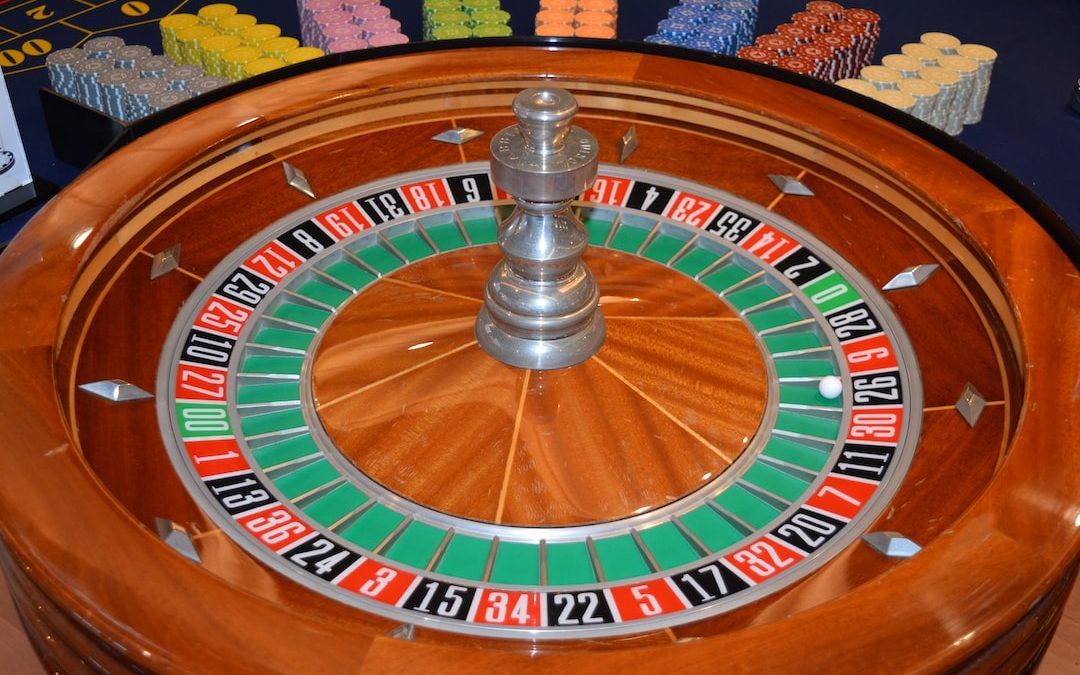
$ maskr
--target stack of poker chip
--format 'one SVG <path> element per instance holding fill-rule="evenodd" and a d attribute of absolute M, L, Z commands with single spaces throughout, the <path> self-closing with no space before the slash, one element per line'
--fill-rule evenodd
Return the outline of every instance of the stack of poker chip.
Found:
<path fill-rule="evenodd" d="M 848 9 L 838 3 L 821 0 L 808 2 L 804 11 L 793 13 L 790 22 L 778 25 L 772 34 L 758 36 L 753 46 L 741 49 L 737 55 L 741 58 L 780 67 L 805 75 L 832 82 L 837 80 L 853 78 L 872 61 L 880 32 L 880 17 L 872 11 L 855 8 Z"/>
<path fill-rule="evenodd" d="M 997 52 L 989 47 L 977 44 L 962 44 L 957 49 L 958 55 L 974 60 L 977 66 L 970 103 L 963 120 L 965 125 L 980 122 L 989 88 L 992 69 L 997 57 Z"/>
<path fill-rule="evenodd" d="M 280 26 L 260 22 L 254 15 L 240 13 L 235 5 L 224 3 L 213 3 L 201 7 L 196 14 L 175 13 L 164 17 L 159 24 L 164 52 L 178 64 L 200 68 L 199 72 L 189 71 L 179 80 L 173 72 L 174 81 L 190 82 L 203 77 L 214 77 L 219 87 L 222 82 L 234 82 L 287 65 L 323 55 L 323 50 L 310 47 L 302 47 L 298 39 L 282 35 Z M 169 90 L 186 91 L 188 87 L 169 85 Z M 342 2 L 332 2 L 329 6 L 341 10 Z"/>
<path fill-rule="evenodd" d="M 141 45 L 125 45 L 121 38 L 109 37 L 87 41 L 84 47 L 58 50 L 46 58 L 51 87 L 57 92 L 121 121 L 132 122 L 194 95 L 204 93 L 227 83 L 224 78 L 206 76 L 200 66 L 176 63 L 170 56 L 154 55 L 149 47 Z"/>
<path fill-rule="evenodd" d="M 512 35 L 512 29 L 509 24 L 511 15 L 502 8 L 500 0 L 423 0 L 423 37 L 427 40 L 436 40 L 459 39 L 473 37 L 483 38 L 498 37 L 508 37 Z"/>
<path fill-rule="evenodd" d="M 535 18 L 535 34 L 539 36 L 552 37 L 577 37 L 611 39 L 616 37 L 618 14 L 618 0 L 541 0 L 539 10 Z"/>
<path fill-rule="evenodd" d="M 757 16 L 757 0 L 683 0 L 678 4 L 670 8 L 667 17 L 659 22 L 655 33 L 645 38 L 646 42 L 679 46 L 721 54 L 733 55 L 751 44 Z"/>
<path fill-rule="evenodd" d="M 954 36 L 939 32 L 928 32 L 920 36 L 920 42 L 902 45 L 901 53 L 884 56 L 880 66 L 870 66 L 862 70 L 862 78 L 878 90 L 895 89 L 914 99 L 914 105 L 908 106 L 906 98 L 900 106 L 898 97 L 886 97 L 885 101 L 909 112 L 920 119 L 953 135 L 961 133 L 963 126 L 980 121 L 989 85 L 989 80 L 996 54 L 992 48 L 973 44 L 966 45 Z"/>
<path fill-rule="evenodd" d="M 326 53 L 338 53 L 408 42 L 408 38 L 401 31 L 401 23 L 392 17 L 390 8 L 385 6 L 378 0 L 297 0 L 301 29 L 301 41 L 306 48 L 317 48 Z M 292 63 L 304 53 L 281 56 L 287 63 Z"/>

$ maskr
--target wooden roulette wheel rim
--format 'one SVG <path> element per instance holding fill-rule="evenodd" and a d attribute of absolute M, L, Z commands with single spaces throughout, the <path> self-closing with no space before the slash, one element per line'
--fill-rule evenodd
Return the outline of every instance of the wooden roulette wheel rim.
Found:
<path fill-rule="evenodd" d="M 417 669 L 434 662 L 463 671 L 506 667 L 579 671 L 655 664 L 696 673 L 724 664 L 743 670 L 921 671 L 1019 669 L 1040 654 L 1071 582 L 1079 549 L 1074 405 L 1078 319 L 1054 311 L 1080 302 L 1073 240 L 1013 181 L 932 131 L 830 88 L 742 63 L 689 58 L 683 53 L 548 41 L 537 44 L 388 50 L 382 58 L 320 64 L 286 79 L 257 81 L 129 144 L 90 170 L 37 216 L 4 255 L 0 304 L 19 323 L 0 337 L 8 447 L 0 459 L 5 566 L 18 606 L 43 659 L 67 671 L 97 665 L 168 672 Z M 614 140 L 635 123 L 642 143 L 625 166 L 716 187 L 801 225 L 878 288 L 909 264 L 937 263 L 942 267 L 925 286 L 884 296 L 909 335 L 923 377 L 923 432 L 907 475 L 865 531 L 899 531 L 923 547 L 911 559 L 887 559 L 856 539 L 799 579 L 727 611 L 624 634 L 536 641 L 420 628 L 410 641 L 389 635 L 402 621 L 337 602 L 266 568 L 214 527 L 174 475 L 156 432 L 153 405 L 104 403 L 79 391 L 78 384 L 117 376 L 152 392 L 162 345 L 182 303 L 225 255 L 274 222 L 312 203 L 282 179 L 282 160 L 301 168 L 318 194 L 333 195 L 398 174 L 486 159 L 486 144 L 442 145 L 426 139 L 459 124 L 491 132 L 510 124 L 509 98 L 539 79 L 554 81 L 579 97 L 579 122 L 600 138 L 604 161 L 615 166 Z M 192 530 L 204 564 L 195 566 L 156 538 L 152 520 L 160 515 Z M 163 296 L 145 295 L 153 256 L 179 241 L 181 270 L 154 280 Z M 970 426 L 953 406 L 970 382 L 989 402 L 977 424 Z M 816 197 L 781 196 L 766 174 L 798 176 Z"/>

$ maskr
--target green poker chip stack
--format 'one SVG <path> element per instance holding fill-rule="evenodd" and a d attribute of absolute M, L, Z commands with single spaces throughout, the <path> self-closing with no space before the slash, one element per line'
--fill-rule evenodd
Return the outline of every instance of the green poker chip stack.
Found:
<path fill-rule="evenodd" d="M 472 37 L 503 37 L 512 35 L 512 30 L 509 25 L 510 14 L 501 9 L 500 0 L 424 0 L 423 8 L 424 18 L 424 39 L 433 40 L 456 39 Z"/>
<path fill-rule="evenodd" d="M 424 22 L 424 39 L 452 39 L 435 36 L 450 33 L 455 34 L 460 31 L 447 31 L 442 29 L 461 27 L 466 29 L 466 37 L 471 36 L 470 16 L 460 9 L 439 9 L 428 14 Z"/>
<path fill-rule="evenodd" d="M 512 30 L 510 26 L 504 23 L 486 23 L 473 26 L 472 32 L 473 36 L 478 38 L 501 37 L 508 37 L 512 35 Z"/>

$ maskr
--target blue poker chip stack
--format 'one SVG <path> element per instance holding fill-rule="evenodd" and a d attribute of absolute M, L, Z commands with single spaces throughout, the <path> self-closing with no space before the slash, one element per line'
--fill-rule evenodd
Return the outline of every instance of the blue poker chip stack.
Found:
<path fill-rule="evenodd" d="M 733 55 L 741 48 L 752 44 L 757 16 L 757 0 L 682 0 L 678 4 L 669 9 L 668 16 L 659 22 L 655 33 L 644 39 L 649 43 L 679 46 L 721 54 Z"/>

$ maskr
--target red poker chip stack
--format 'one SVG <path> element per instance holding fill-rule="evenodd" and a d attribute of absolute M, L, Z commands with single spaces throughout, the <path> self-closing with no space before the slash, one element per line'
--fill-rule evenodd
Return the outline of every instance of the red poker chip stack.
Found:
<path fill-rule="evenodd" d="M 832 48 L 816 43 L 812 44 L 796 45 L 794 55 L 808 60 L 814 63 L 815 69 L 812 76 L 830 82 L 838 79 L 837 74 L 838 64 L 834 59 L 834 54 Z"/>
<path fill-rule="evenodd" d="M 877 34 L 869 32 L 867 28 L 852 21 L 844 20 L 831 24 L 831 34 L 839 36 L 849 41 L 852 56 L 851 63 L 851 68 L 844 77 L 856 77 L 862 68 L 872 62 L 877 42 Z"/>
<path fill-rule="evenodd" d="M 831 32 L 819 36 L 815 43 L 831 49 L 832 53 L 833 71 L 836 77 L 830 81 L 854 77 L 858 73 L 859 67 L 854 54 L 853 40 Z"/>
<path fill-rule="evenodd" d="M 806 26 L 792 23 L 785 23 L 777 26 L 773 33 L 793 40 L 797 44 L 813 42 L 818 34 Z"/>
<path fill-rule="evenodd" d="M 811 13 L 823 15 L 831 21 L 836 21 L 841 20 L 845 8 L 838 3 L 824 0 L 813 0 L 807 3 L 806 7 L 806 11 Z"/>
<path fill-rule="evenodd" d="M 798 45 L 792 40 L 783 36 L 773 34 L 759 36 L 755 41 L 755 46 L 761 47 L 772 50 L 780 56 L 791 56 L 795 54 L 795 50 Z"/>
<path fill-rule="evenodd" d="M 880 16 L 873 11 L 862 9 L 846 9 L 838 3 L 821 0 L 813 0 L 806 5 L 806 10 L 792 15 L 791 22 L 778 25 L 773 34 L 760 36 L 756 39 L 754 47 L 765 51 L 746 51 L 746 57 L 741 50 L 739 56 L 764 63 L 772 62 L 789 70 L 828 81 L 856 77 L 861 69 L 872 62 L 880 31 Z"/>
<path fill-rule="evenodd" d="M 813 77 L 818 66 L 811 60 L 798 56 L 780 57 L 778 64 L 781 68 L 804 75 Z"/>
<path fill-rule="evenodd" d="M 880 33 L 880 16 L 875 12 L 864 9 L 846 9 L 844 13 L 843 21 L 855 24 L 859 30 L 856 46 L 856 53 L 866 58 L 866 65 L 872 61 Z"/>
<path fill-rule="evenodd" d="M 805 11 L 803 12 L 797 12 L 791 16 L 792 22 L 798 25 L 802 25 L 817 33 L 824 33 L 828 31 L 831 22 L 829 18 L 823 15 Z"/>
<path fill-rule="evenodd" d="M 737 57 L 743 59 L 759 63 L 771 65 L 777 65 L 782 56 L 774 50 L 764 47 L 754 45 L 741 48 L 737 53 Z"/>

